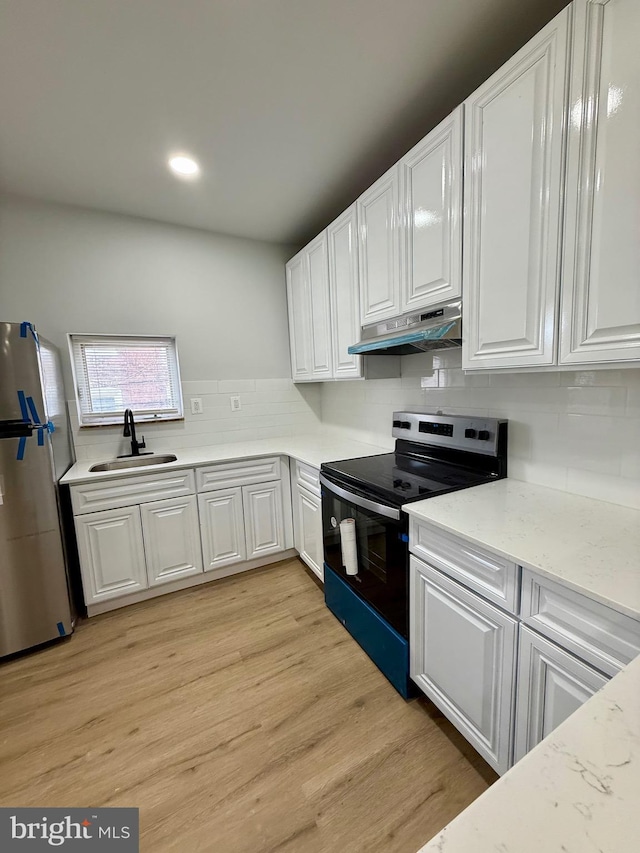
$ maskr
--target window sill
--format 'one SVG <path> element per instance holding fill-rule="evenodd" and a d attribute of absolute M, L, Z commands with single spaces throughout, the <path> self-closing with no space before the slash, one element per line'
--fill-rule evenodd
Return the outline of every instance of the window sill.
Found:
<path fill-rule="evenodd" d="M 184 416 L 171 418 L 163 418 L 135 419 L 135 425 L 137 429 L 148 426 L 180 422 L 185 422 Z M 103 428 L 120 427 L 124 427 L 123 418 L 107 422 L 91 424 L 79 424 L 79 430 L 90 430 Z"/>

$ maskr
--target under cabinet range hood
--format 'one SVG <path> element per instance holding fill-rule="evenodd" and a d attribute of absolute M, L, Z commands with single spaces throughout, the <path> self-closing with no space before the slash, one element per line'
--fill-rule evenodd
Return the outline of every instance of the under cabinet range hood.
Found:
<path fill-rule="evenodd" d="M 408 314 L 363 329 L 361 342 L 348 347 L 348 353 L 355 354 L 405 355 L 439 349 L 458 347 L 462 345 L 461 311 L 462 303 L 458 301 L 435 309 Z"/>

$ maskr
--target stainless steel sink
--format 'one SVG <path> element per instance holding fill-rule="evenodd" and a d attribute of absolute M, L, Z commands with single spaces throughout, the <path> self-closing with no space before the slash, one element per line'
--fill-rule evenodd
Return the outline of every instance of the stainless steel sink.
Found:
<path fill-rule="evenodd" d="M 94 465 L 89 468 L 89 472 L 99 472 L 126 469 L 152 465 L 163 464 L 176 461 L 177 457 L 173 454 L 157 455 L 152 454 L 122 459 L 118 459 L 100 463 Z"/>

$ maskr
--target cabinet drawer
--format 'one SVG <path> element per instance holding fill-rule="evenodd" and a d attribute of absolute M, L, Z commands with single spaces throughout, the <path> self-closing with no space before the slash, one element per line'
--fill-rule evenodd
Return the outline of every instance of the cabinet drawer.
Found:
<path fill-rule="evenodd" d="M 512 613 L 518 614 L 518 582 L 519 568 L 515 563 L 449 534 L 429 524 L 411 517 L 410 522 L 410 551 L 479 594 L 485 598 Z"/>
<path fill-rule="evenodd" d="M 303 486 L 317 496 L 321 495 L 319 477 L 320 471 L 313 467 L 300 462 L 296 461 L 295 475 L 297 483 Z"/>
<path fill-rule="evenodd" d="M 640 653 L 640 622 L 629 617 L 549 579 L 525 570 L 523 574 L 522 595 L 522 621 L 612 677 L 625 665 Z"/>
<path fill-rule="evenodd" d="M 280 457 L 268 457 L 254 459 L 238 460 L 207 466 L 196 470 L 198 492 L 231 488 L 256 483 L 273 481 L 280 479 Z"/>
<path fill-rule="evenodd" d="M 195 492 L 195 483 L 193 470 L 180 470 L 136 477 L 129 477 L 83 484 L 71 487 L 71 496 L 74 515 L 78 515 L 108 509 L 132 505 L 174 497 L 186 496 Z"/>

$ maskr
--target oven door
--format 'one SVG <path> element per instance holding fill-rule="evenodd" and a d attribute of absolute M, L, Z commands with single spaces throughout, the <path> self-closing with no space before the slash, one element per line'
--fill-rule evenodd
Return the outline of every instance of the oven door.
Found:
<path fill-rule="evenodd" d="M 325 474 L 321 474 L 324 559 L 326 565 L 340 576 L 363 599 L 367 602 L 394 628 L 404 637 L 408 637 L 408 517 L 397 508 L 386 505 L 333 481 Z M 357 574 L 347 574 L 342 557 L 340 522 L 351 518 L 355 520 L 357 563 Z"/>

